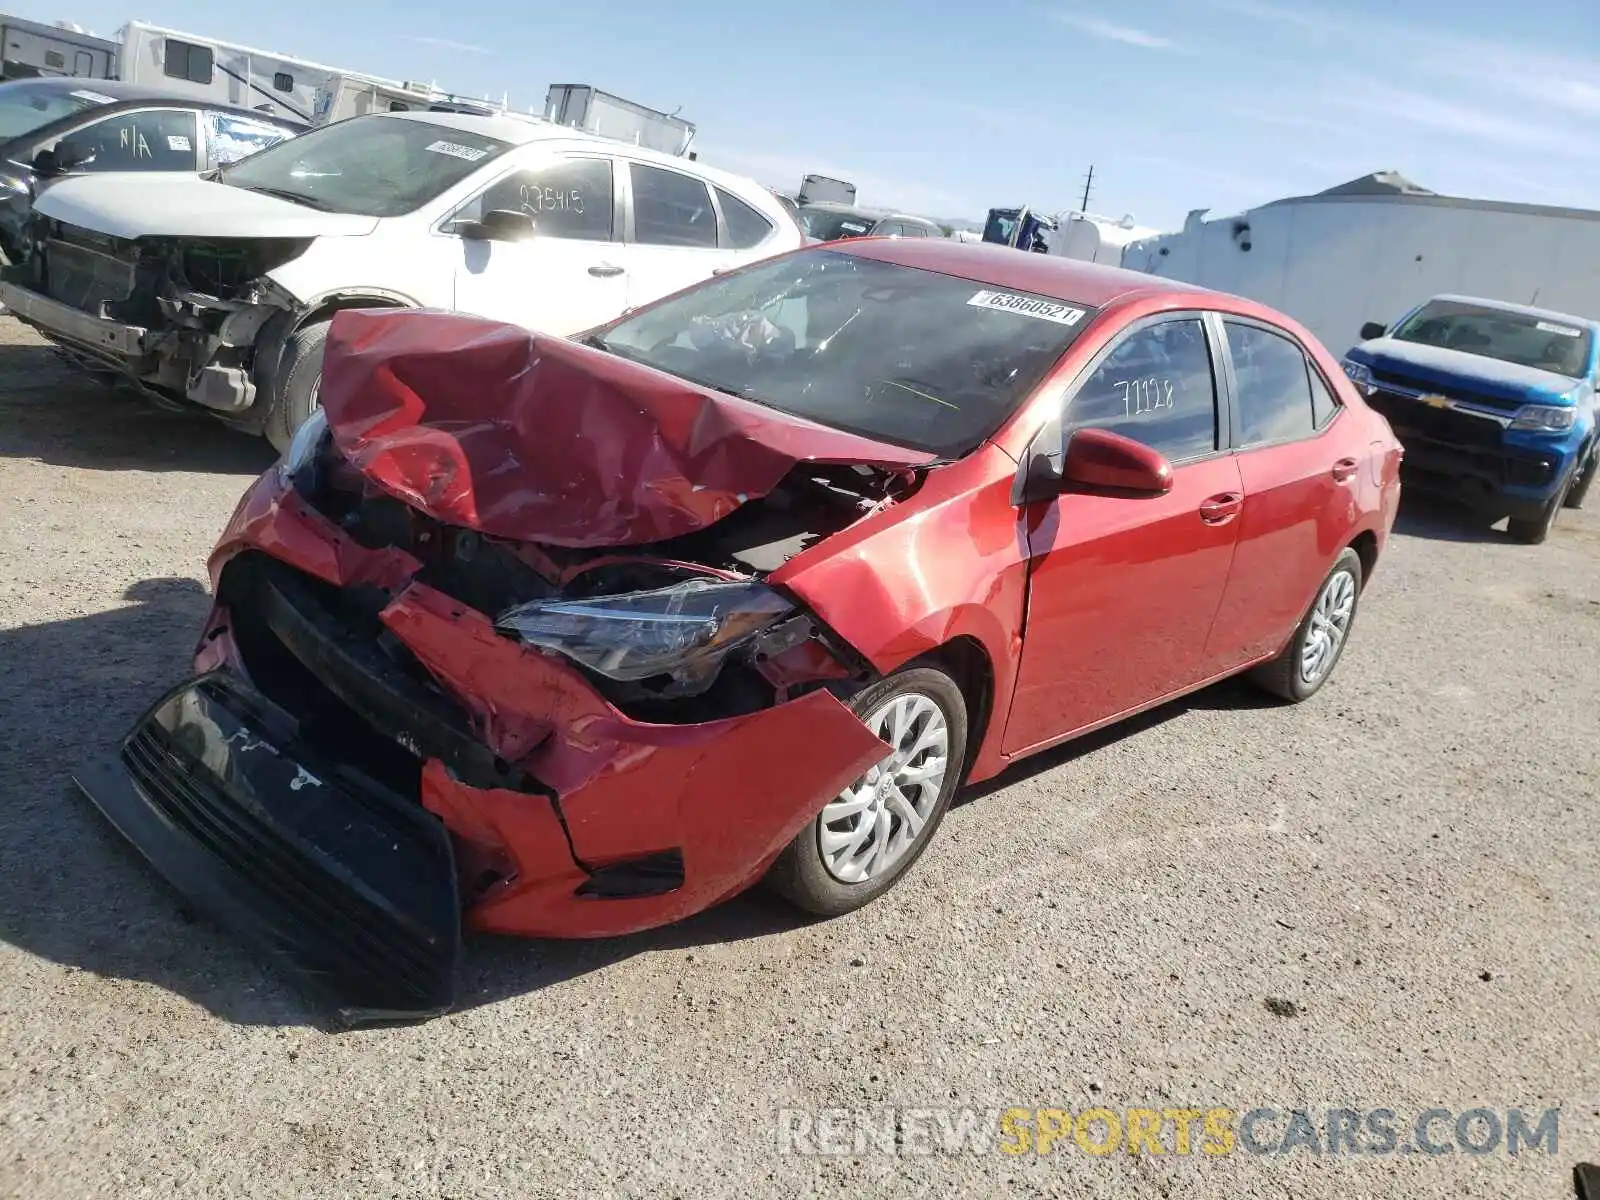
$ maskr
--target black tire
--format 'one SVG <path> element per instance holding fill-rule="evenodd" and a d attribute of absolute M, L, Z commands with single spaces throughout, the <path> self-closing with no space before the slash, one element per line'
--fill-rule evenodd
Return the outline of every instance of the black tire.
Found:
<path fill-rule="evenodd" d="M 264 418 L 263 433 L 277 450 L 285 451 L 298 428 L 318 406 L 324 353 L 330 323 L 325 321 L 298 329 L 286 340 L 275 374 L 270 382 L 270 406 Z"/>
<path fill-rule="evenodd" d="M 1292 703 L 1302 702 L 1316 693 L 1332 675 L 1354 630 L 1363 584 L 1363 569 L 1360 557 L 1353 548 L 1347 547 L 1340 555 L 1320 586 L 1314 599 L 1292 637 L 1277 658 L 1252 670 L 1248 678 L 1262 689 Z M 1335 576 L 1348 575 L 1354 588 L 1349 615 L 1342 637 L 1328 661 L 1319 667 L 1315 678 L 1308 680 L 1302 670 L 1303 656 L 1317 616 L 1319 604 L 1332 586 Z"/>
<path fill-rule="evenodd" d="M 1574 510 L 1580 509 L 1596 474 L 1600 472 L 1600 443 L 1597 443 L 1590 451 L 1579 470 L 1578 474 L 1569 486 L 1563 501 L 1563 507 Z"/>
<path fill-rule="evenodd" d="M 1575 480 L 1574 474 L 1570 473 L 1560 488 L 1542 507 L 1536 516 L 1529 518 L 1510 518 L 1507 523 L 1507 533 L 1515 540 L 1524 544 L 1535 545 L 1545 542 L 1554 525 Z"/>
<path fill-rule="evenodd" d="M 963 776 L 968 730 L 968 712 L 963 694 L 947 673 L 935 667 L 913 664 L 867 688 L 851 700 L 849 707 L 864 720 L 895 697 L 916 693 L 932 701 L 944 717 L 947 733 L 945 776 L 920 832 L 899 858 L 878 874 L 859 882 L 844 882 L 834 876 L 822 857 L 823 812 L 819 811 L 777 858 L 763 882 L 801 910 L 825 917 L 839 916 L 862 907 L 888 891 L 919 858 L 935 835 Z M 901 818 L 886 813 L 880 820 L 900 822 Z"/>

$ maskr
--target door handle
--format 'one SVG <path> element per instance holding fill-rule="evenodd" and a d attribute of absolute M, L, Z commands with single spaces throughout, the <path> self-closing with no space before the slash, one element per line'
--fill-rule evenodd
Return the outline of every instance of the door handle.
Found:
<path fill-rule="evenodd" d="M 1222 493 L 1208 498 L 1199 506 L 1199 513 L 1202 521 L 1209 525 L 1222 525 L 1232 520 L 1242 509 L 1243 496 L 1238 493 Z"/>
<path fill-rule="evenodd" d="M 622 274 L 625 269 L 621 266 L 603 263 L 588 267 L 588 273 L 592 276 L 603 278 L 613 277 Z"/>
<path fill-rule="evenodd" d="M 711 272 L 713 276 L 719 276 L 737 269 L 733 266 L 724 266 L 722 267 L 714 268 Z"/>
<path fill-rule="evenodd" d="M 1332 478 L 1337 482 L 1346 482 L 1355 476 L 1360 466 L 1356 459 L 1347 457 L 1341 459 L 1334 463 L 1331 470 Z"/>

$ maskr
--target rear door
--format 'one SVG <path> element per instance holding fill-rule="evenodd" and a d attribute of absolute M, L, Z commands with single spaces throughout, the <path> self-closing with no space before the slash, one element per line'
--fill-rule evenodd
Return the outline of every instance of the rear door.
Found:
<path fill-rule="evenodd" d="M 734 265 L 738 258 L 722 233 L 707 183 L 692 174 L 631 160 L 624 165 L 628 183 L 627 232 L 627 305 L 636 308 L 711 276 L 718 269 Z"/>
<path fill-rule="evenodd" d="M 1173 465 L 1173 487 L 1161 497 L 1130 497 L 1063 493 L 1042 516 L 1029 522 L 1030 584 L 1022 656 L 1003 748 L 1008 754 L 1026 751 L 1182 691 L 1206 676 L 1205 645 L 1230 573 L 1242 494 L 1238 469 L 1226 446 L 1226 416 L 1215 372 L 1214 329 L 1201 313 L 1166 314 L 1137 323 L 1104 352 L 1065 404 L 1066 429 L 1105 428 L 1160 449 Z"/>
<path fill-rule="evenodd" d="M 618 233 L 614 160 L 604 155 L 560 156 L 501 175 L 454 213 L 441 227 L 442 234 L 456 238 L 455 306 L 458 310 L 565 337 L 617 317 L 627 305 L 628 274 Z M 519 242 L 462 239 L 452 229 L 457 220 L 477 220 L 493 209 L 527 213 L 534 222 L 533 236 Z"/>
<path fill-rule="evenodd" d="M 1207 651 L 1220 671 L 1278 651 L 1302 618 L 1326 572 L 1345 542 L 1360 510 L 1361 466 L 1367 450 L 1352 422 L 1341 419 L 1337 397 L 1297 342 L 1280 328 L 1232 316 L 1222 320 L 1228 352 L 1223 367 L 1230 392 L 1231 430 L 1245 495 L 1233 568 Z"/>

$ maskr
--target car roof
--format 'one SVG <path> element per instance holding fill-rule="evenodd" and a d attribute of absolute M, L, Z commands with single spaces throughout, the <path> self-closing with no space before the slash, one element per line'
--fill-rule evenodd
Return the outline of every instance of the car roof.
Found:
<path fill-rule="evenodd" d="M 992 285 L 1026 291 L 1095 308 L 1132 296 L 1197 295 L 1219 298 L 1224 293 L 1143 273 L 989 244 L 960 243 L 952 239 L 905 239 L 866 238 L 828 244 L 828 250 L 929 270 Z"/>
<path fill-rule="evenodd" d="M 64 93 L 83 92 L 109 98 L 116 105 L 145 102 L 154 102 L 180 107 L 224 112 L 302 130 L 310 128 L 306 121 L 287 114 L 266 112 L 229 103 L 186 96 L 165 89 L 120 81 L 80 77 L 32 77 L 0 82 L 0 95 L 5 88 L 17 87 L 45 93 Z"/>
<path fill-rule="evenodd" d="M 180 99 L 171 93 L 157 88 L 115 80 L 70 76 L 41 76 L 4 81 L 0 88 L 25 89 L 42 92 L 89 92 L 117 100 Z"/>
<path fill-rule="evenodd" d="M 1468 304 L 1498 311 L 1547 320 L 1557 321 L 1591 330 L 1600 331 L 1600 321 L 1590 318 L 1548 309 L 1480 297 L 1449 293 L 1435 295 L 1429 299 Z"/>
<path fill-rule="evenodd" d="M 512 113 L 491 115 L 453 112 L 407 111 L 373 114 L 377 118 L 416 121 L 479 134 L 518 146 L 540 142 L 575 143 L 608 153 L 693 174 L 725 189 L 742 192 L 771 193 L 769 189 L 753 183 L 746 177 L 708 166 L 701 161 L 658 151 L 553 122 L 539 116 Z"/>

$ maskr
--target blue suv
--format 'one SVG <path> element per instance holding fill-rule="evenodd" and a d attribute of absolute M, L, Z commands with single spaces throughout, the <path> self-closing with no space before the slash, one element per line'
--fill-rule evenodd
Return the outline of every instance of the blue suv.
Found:
<path fill-rule="evenodd" d="M 1389 328 L 1371 322 L 1361 329 L 1362 342 L 1345 354 L 1344 369 L 1372 406 L 1385 416 L 1405 448 L 1405 481 L 1420 489 L 1445 493 L 1495 517 L 1508 517 L 1508 533 L 1526 543 L 1544 542 L 1561 508 L 1579 508 L 1597 471 L 1597 380 L 1600 376 L 1600 322 L 1551 311 L 1465 296 L 1439 295 L 1418 306 Z"/>

